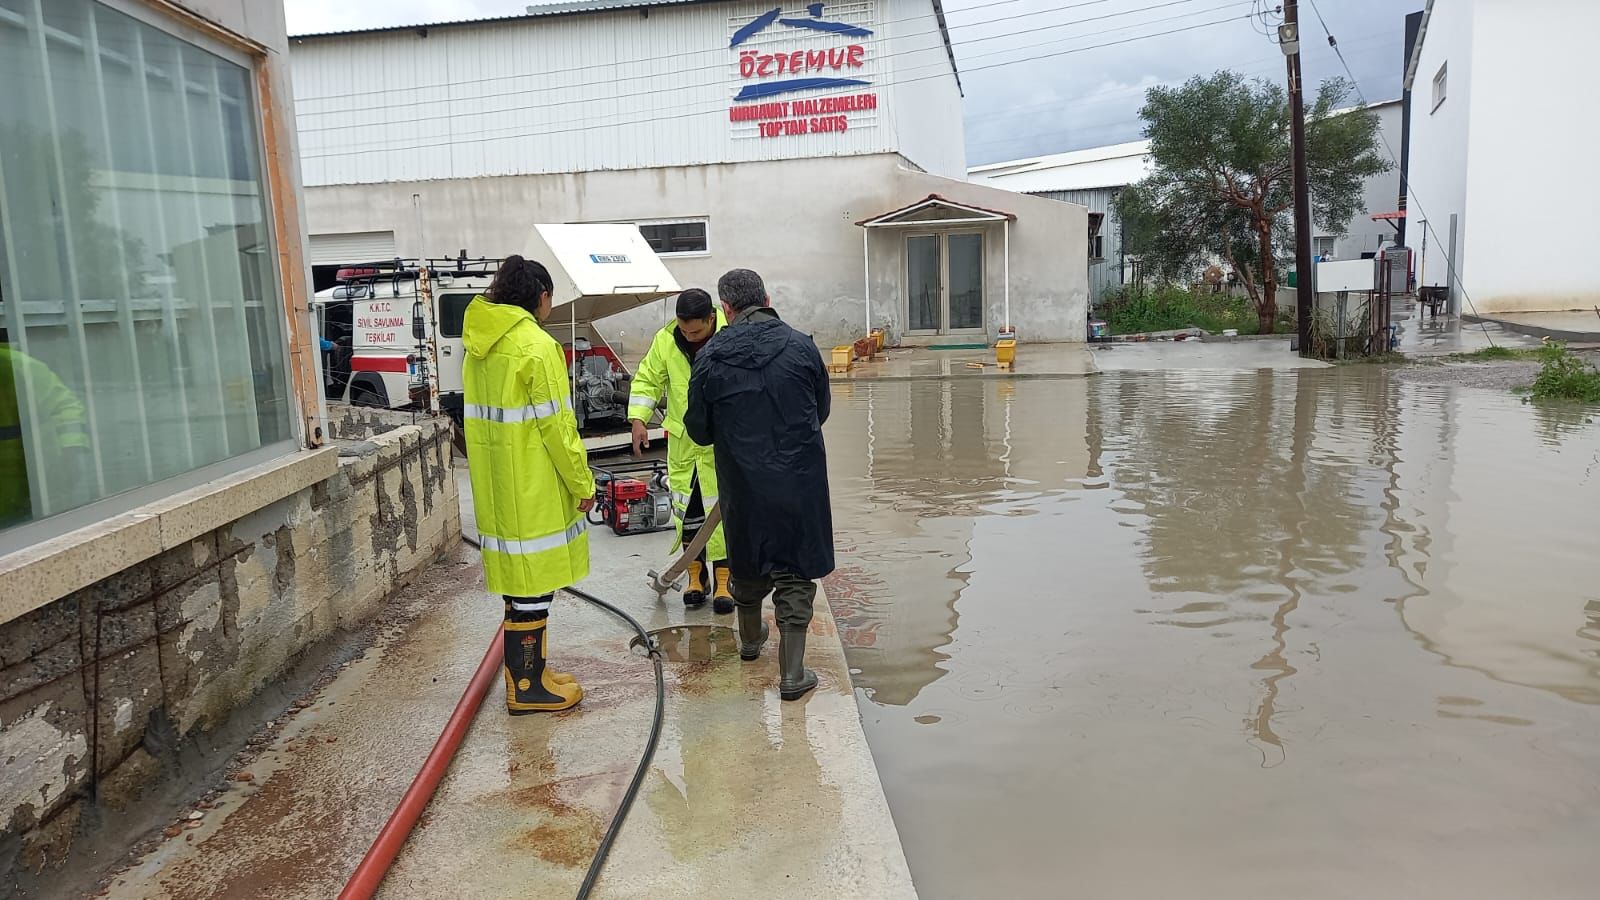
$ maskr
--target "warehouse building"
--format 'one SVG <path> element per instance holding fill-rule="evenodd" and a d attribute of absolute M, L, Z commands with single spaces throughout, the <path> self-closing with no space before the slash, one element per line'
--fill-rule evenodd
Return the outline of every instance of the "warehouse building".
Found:
<path fill-rule="evenodd" d="M 687 0 L 588 0 L 533 9 L 518 17 L 294 37 L 291 54 L 313 270 L 322 287 L 339 264 L 399 256 L 500 256 L 519 251 L 533 223 L 636 222 L 681 284 L 710 287 L 732 266 L 759 270 L 785 317 L 826 346 L 859 337 L 870 324 L 909 344 L 991 339 L 1009 322 L 1024 340 L 1082 341 L 1087 301 L 1084 209 L 966 182 L 960 80 L 939 0 L 858 0 L 791 7 L 764 2 L 691 2 Z M 654 306 L 603 322 L 607 337 L 635 349 L 665 315 Z"/>

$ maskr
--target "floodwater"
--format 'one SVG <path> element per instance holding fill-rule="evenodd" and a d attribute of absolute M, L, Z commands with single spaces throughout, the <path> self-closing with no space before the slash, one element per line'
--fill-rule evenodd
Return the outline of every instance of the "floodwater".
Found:
<path fill-rule="evenodd" d="M 840 570 L 828 580 L 870 743 L 922 897 L 1595 897 L 1592 857 L 1600 836 L 1600 426 L 1581 410 L 1541 408 L 1495 392 L 1403 383 L 1378 367 L 1273 372 L 1121 374 L 1058 381 L 892 382 L 839 385 L 827 430 Z"/>

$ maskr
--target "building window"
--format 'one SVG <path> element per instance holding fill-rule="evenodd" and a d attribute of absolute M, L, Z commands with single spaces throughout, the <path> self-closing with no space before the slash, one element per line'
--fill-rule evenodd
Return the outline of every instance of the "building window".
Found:
<path fill-rule="evenodd" d="M 1432 88 L 1432 110 L 1436 110 L 1446 100 L 1447 86 L 1447 63 L 1441 65 L 1433 79 Z"/>
<path fill-rule="evenodd" d="M 1313 256 L 1326 259 L 1331 257 L 1334 251 L 1335 239 L 1333 236 L 1317 236 L 1313 238 Z"/>
<path fill-rule="evenodd" d="M 64 529 L 63 523 L 30 525 L 109 498 L 119 498 L 72 519 L 109 514 L 149 498 L 145 486 L 227 462 L 237 467 L 294 444 L 284 327 L 250 59 L 181 39 L 154 24 L 163 20 L 144 7 L 89 0 L 0 0 L 0 191 L 0 552 Z"/>
<path fill-rule="evenodd" d="M 640 232 L 656 253 L 662 256 L 704 254 L 709 253 L 708 224 L 707 219 L 678 219 L 670 220 L 637 221 Z"/>
<path fill-rule="evenodd" d="M 1104 238 L 1101 232 L 1104 221 L 1104 213 L 1088 213 L 1088 257 L 1090 261 L 1104 260 Z"/>

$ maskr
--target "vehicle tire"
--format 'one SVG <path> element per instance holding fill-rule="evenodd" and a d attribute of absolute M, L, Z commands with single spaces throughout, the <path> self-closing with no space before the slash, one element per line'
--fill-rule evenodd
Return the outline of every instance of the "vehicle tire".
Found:
<path fill-rule="evenodd" d="M 386 391 L 381 381 L 367 377 L 358 377 L 351 382 L 350 389 L 350 401 L 352 405 L 369 407 L 388 408 L 389 403 Z"/>

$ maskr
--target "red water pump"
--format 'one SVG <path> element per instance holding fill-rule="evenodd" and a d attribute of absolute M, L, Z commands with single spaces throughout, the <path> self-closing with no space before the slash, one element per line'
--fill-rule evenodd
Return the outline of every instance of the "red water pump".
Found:
<path fill-rule="evenodd" d="M 596 483 L 595 503 L 588 516 L 590 524 L 608 526 L 615 534 L 624 535 L 654 532 L 674 527 L 670 491 L 665 463 L 660 460 L 647 460 L 608 467 L 592 467 Z"/>

